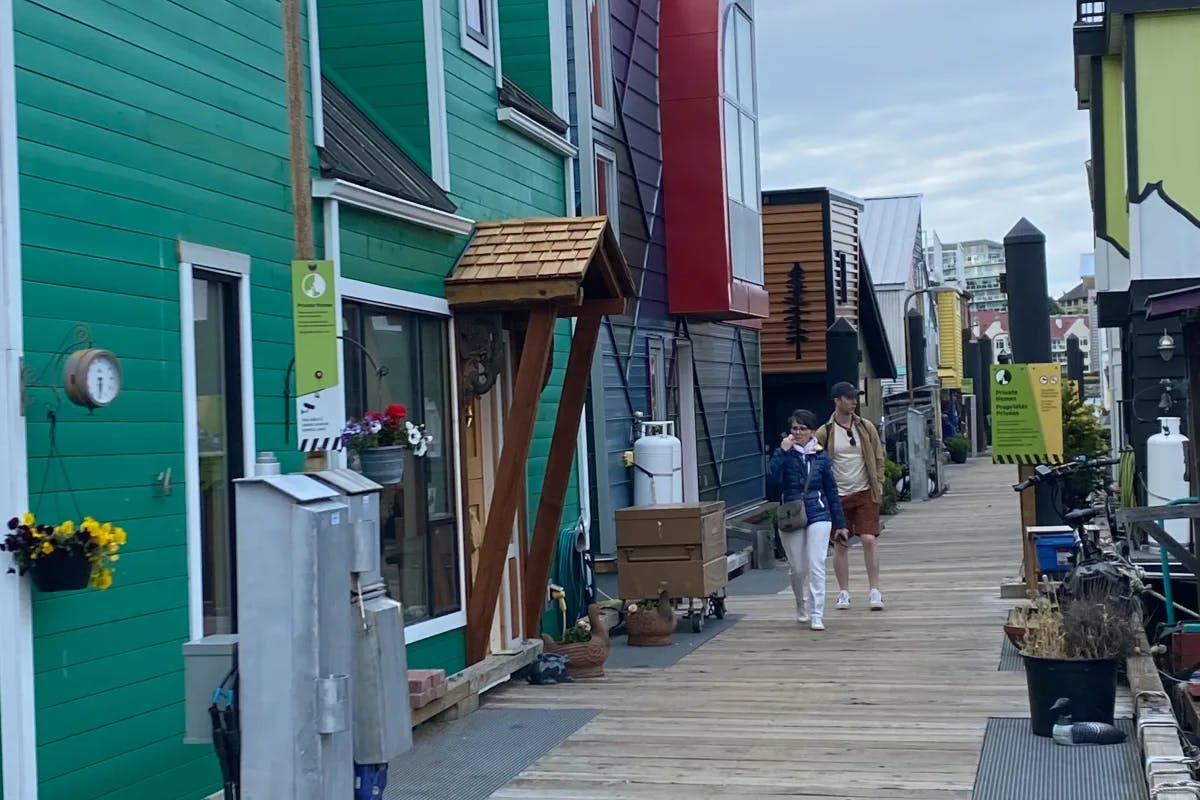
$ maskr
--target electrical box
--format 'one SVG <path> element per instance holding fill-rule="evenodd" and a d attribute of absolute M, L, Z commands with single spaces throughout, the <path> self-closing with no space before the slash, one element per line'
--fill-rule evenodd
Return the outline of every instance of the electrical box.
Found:
<path fill-rule="evenodd" d="M 352 627 L 360 622 L 351 615 L 351 537 L 348 506 L 333 489 L 309 476 L 270 474 L 279 467 L 263 453 L 258 476 L 235 480 L 238 579 L 239 669 L 239 703 L 242 734 L 242 797 L 246 800 L 315 800 L 354 796 L 354 777 L 349 686 L 352 669 Z"/>
<path fill-rule="evenodd" d="M 232 634 L 218 634 L 183 643 L 182 647 L 185 673 L 185 744 L 212 744 L 212 722 L 209 711 L 214 699 L 214 693 L 230 675 L 237 658 L 237 636 Z"/>
<path fill-rule="evenodd" d="M 380 493 L 383 487 L 360 473 L 347 469 L 327 469 L 310 475 L 337 492 L 348 506 L 351 530 L 351 572 L 359 575 L 360 583 L 365 586 L 382 581 L 380 569 Z"/>

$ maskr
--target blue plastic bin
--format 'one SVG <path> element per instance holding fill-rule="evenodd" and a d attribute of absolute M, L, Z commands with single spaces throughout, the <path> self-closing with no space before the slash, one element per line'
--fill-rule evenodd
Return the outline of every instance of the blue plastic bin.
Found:
<path fill-rule="evenodd" d="M 1058 533 L 1056 534 L 1039 534 L 1035 536 L 1035 545 L 1037 554 L 1039 571 L 1044 573 L 1065 572 L 1071 568 L 1070 561 L 1075 543 L 1075 537 L 1073 533 Z"/>

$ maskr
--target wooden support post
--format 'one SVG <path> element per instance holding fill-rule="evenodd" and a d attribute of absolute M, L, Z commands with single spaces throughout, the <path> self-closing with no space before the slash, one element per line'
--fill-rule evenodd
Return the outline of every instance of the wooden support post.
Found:
<path fill-rule="evenodd" d="M 544 306 L 532 310 L 516 376 L 511 404 L 504 427 L 504 437 L 491 504 L 487 514 L 483 540 L 480 548 L 478 569 L 469 599 L 467 613 L 467 656 L 470 663 L 475 663 L 485 658 L 507 553 L 518 506 L 524 496 L 520 489 L 525 472 L 543 379 L 552 348 L 557 311 L 552 307 Z"/>
<path fill-rule="evenodd" d="M 1036 594 L 1039 581 L 1039 573 L 1036 549 L 1035 545 L 1027 531 L 1029 528 L 1037 525 L 1036 488 L 1030 488 L 1020 494 L 1022 554 L 1026 586 L 1030 593 Z M 1018 481 L 1024 481 L 1031 477 L 1035 471 L 1034 467 L 1021 464 L 1018 468 Z"/>
<path fill-rule="evenodd" d="M 560 524 L 571 471 L 571 463 L 576 453 L 578 432 L 592 360 L 602 319 L 602 309 L 585 303 L 574 332 L 544 476 L 529 554 L 525 567 L 523 596 L 525 632 L 532 636 L 538 631 Z"/>

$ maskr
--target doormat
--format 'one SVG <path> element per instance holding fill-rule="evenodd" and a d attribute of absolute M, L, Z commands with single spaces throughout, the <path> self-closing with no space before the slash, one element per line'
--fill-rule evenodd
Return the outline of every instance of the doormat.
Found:
<path fill-rule="evenodd" d="M 1002 635 L 1002 645 L 998 669 L 1000 671 L 1024 671 L 1024 660 L 1020 653 L 1011 642 L 1006 635 Z"/>
<path fill-rule="evenodd" d="M 1138 758 L 1134 721 L 1127 719 L 1117 720 L 1115 724 L 1129 735 L 1125 743 L 1118 745 L 1069 747 L 1055 744 L 1050 738 L 1036 736 L 1031 732 L 1030 718 L 989 718 L 987 726 L 972 800 L 1145 800 L 1148 795 L 1142 768 Z"/>
<path fill-rule="evenodd" d="M 663 669 L 675 665 L 681 659 L 699 648 L 733 626 L 742 616 L 729 613 L 723 620 L 711 618 L 705 620 L 704 627 L 700 633 L 692 633 L 690 620 L 680 618 L 671 645 L 660 647 L 635 647 L 628 644 L 627 637 L 621 636 L 612 639 L 609 656 L 605 664 L 606 670 L 627 669 Z"/>
<path fill-rule="evenodd" d="M 485 800 L 594 718 L 599 713 L 597 709 L 481 709 L 455 722 L 422 726 L 416 730 L 414 748 L 389 765 L 389 782 L 384 795 L 385 800 Z"/>

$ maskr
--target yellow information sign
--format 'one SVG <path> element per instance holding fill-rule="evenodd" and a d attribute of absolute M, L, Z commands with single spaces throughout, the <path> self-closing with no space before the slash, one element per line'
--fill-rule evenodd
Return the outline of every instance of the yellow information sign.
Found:
<path fill-rule="evenodd" d="M 1027 464 L 1059 463 L 1063 461 L 1062 396 L 1061 368 L 1057 363 L 1041 364 L 1002 364 L 991 367 L 992 454 L 994 463 Z"/>

